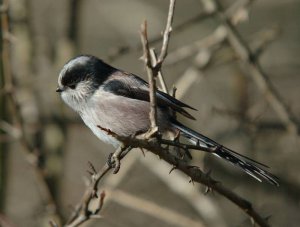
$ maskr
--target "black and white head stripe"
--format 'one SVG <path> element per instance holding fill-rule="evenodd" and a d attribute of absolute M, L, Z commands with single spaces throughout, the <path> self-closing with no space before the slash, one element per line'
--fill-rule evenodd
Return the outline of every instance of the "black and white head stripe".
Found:
<path fill-rule="evenodd" d="M 82 81 L 88 80 L 92 80 L 94 86 L 99 87 L 111 74 L 117 70 L 96 57 L 88 55 L 81 55 L 74 58 L 67 62 L 61 71 L 58 80 L 59 86 L 66 87 L 70 87 L 75 85 Z"/>

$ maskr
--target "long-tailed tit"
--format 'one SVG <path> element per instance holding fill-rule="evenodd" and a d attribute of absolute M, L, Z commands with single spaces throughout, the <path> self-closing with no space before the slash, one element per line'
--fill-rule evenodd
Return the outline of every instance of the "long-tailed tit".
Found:
<path fill-rule="evenodd" d="M 113 67 L 105 63 L 96 57 L 88 55 L 82 55 L 72 59 L 65 64 L 59 75 L 57 92 L 60 92 L 62 100 L 80 115 L 84 122 L 93 132 L 99 139 L 116 147 L 121 143 L 114 137 L 99 128 L 98 126 L 108 129 L 120 136 L 131 136 L 139 132 L 146 132 L 149 128 L 150 124 L 149 115 L 150 108 L 149 101 L 149 88 L 147 82 L 135 75 Z M 267 167 L 249 158 L 235 152 L 230 149 L 225 147 L 182 124 L 173 117 L 172 111 L 179 113 L 190 119 L 195 119 L 183 108 L 193 108 L 169 95 L 160 91 L 156 91 L 157 107 L 157 123 L 161 134 L 177 135 L 179 133 L 194 143 L 200 143 L 204 146 L 211 148 L 217 147 L 220 149 L 213 149 L 213 154 L 239 167 L 248 174 L 260 181 L 265 180 L 275 185 L 279 185 L 276 177 L 261 167 Z"/>

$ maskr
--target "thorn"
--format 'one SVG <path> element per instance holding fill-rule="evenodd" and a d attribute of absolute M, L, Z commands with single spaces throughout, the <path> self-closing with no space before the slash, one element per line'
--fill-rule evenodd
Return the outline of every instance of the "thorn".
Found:
<path fill-rule="evenodd" d="M 138 148 L 141 150 L 141 151 L 144 157 L 145 157 L 145 153 L 143 148 L 141 147 Z"/>
<path fill-rule="evenodd" d="M 169 172 L 170 175 L 172 172 L 173 171 L 178 168 L 176 167 L 178 166 L 174 165 L 173 166 Z"/>
<path fill-rule="evenodd" d="M 93 176 L 94 173 L 88 170 L 86 170 L 89 175 L 92 176 Z"/>
<path fill-rule="evenodd" d="M 208 195 L 206 194 L 211 193 L 213 192 L 213 189 L 211 187 L 207 186 L 206 187 L 204 193 L 204 195 Z"/>
<path fill-rule="evenodd" d="M 190 177 L 189 179 L 189 183 L 192 183 L 194 186 L 194 180 Z"/>
<path fill-rule="evenodd" d="M 98 174 L 97 173 L 97 172 L 93 164 L 89 161 L 88 160 L 88 165 L 91 171 L 88 170 L 86 171 L 92 175 Z"/>
<path fill-rule="evenodd" d="M 98 128 L 105 132 L 109 135 L 114 136 L 112 137 L 117 137 L 117 134 L 110 130 L 111 129 L 104 128 L 99 125 L 97 125 Z"/>

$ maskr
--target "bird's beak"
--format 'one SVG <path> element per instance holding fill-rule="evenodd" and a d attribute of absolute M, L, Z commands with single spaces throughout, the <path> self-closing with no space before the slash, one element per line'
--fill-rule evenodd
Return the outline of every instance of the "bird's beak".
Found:
<path fill-rule="evenodd" d="M 57 87 L 56 92 L 59 92 L 60 93 L 64 91 L 64 89 L 60 87 Z"/>

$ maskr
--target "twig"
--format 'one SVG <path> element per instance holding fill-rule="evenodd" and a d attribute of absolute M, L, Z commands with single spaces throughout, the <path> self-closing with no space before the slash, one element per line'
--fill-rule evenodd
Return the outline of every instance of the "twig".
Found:
<path fill-rule="evenodd" d="M 170 0 L 169 8 L 166 26 L 163 35 L 163 40 L 161 50 L 158 59 L 155 63 L 151 61 L 151 57 L 148 39 L 147 32 L 147 25 L 146 21 L 142 24 L 141 29 L 141 39 L 144 53 L 143 58 L 145 62 L 148 78 L 149 85 L 150 101 L 150 117 L 149 115 L 151 125 L 150 129 L 150 133 L 152 135 L 158 131 L 157 122 L 157 118 L 156 87 L 156 78 L 161 69 L 163 62 L 167 55 L 170 36 L 172 29 L 172 24 L 175 7 L 175 0 Z M 151 55 L 155 57 L 155 53 Z"/>
<path fill-rule="evenodd" d="M 157 76 L 160 82 L 161 88 L 162 86 L 162 91 L 166 93 L 168 93 L 168 90 L 167 85 L 164 78 L 162 74 L 162 72 L 160 69 L 157 73 Z M 151 62 L 155 65 L 157 64 L 157 57 L 155 52 L 153 48 L 150 49 Z"/>
<path fill-rule="evenodd" d="M 93 212 L 89 210 L 89 206 L 92 200 L 92 199 L 97 198 L 97 194 L 99 181 L 103 178 L 103 176 L 109 172 L 113 167 L 112 165 L 108 165 L 108 163 L 107 163 L 99 170 L 101 171 L 96 172 L 94 167 L 91 163 L 90 166 L 92 171 L 91 180 L 90 184 L 85 191 L 80 203 L 77 205 L 65 227 L 73 227 L 78 226 L 86 221 L 94 218 L 98 218 L 97 213 L 101 210 L 103 203 L 104 198 L 104 194 L 102 192 L 100 200 L 100 204 L 97 210 Z M 127 153 L 122 153 L 120 157 L 120 160 L 124 158 L 125 157 Z M 106 133 L 110 133 L 107 129 L 106 131 L 105 129 Z M 117 149 L 122 149 L 121 146 Z"/>
<path fill-rule="evenodd" d="M 155 64 L 155 68 L 158 72 L 159 71 L 165 58 L 166 58 L 168 51 L 168 47 L 169 43 L 170 35 L 172 31 L 172 24 L 175 7 L 175 0 L 170 0 L 169 10 L 168 15 L 166 27 L 163 34 L 163 41 L 159 57 L 157 63 Z"/>
<path fill-rule="evenodd" d="M 156 77 L 157 73 L 154 72 L 153 68 L 151 61 L 150 51 L 149 46 L 147 32 L 147 23 L 145 20 L 141 27 L 141 39 L 143 47 L 144 57 L 143 55 L 143 60 L 144 60 L 147 72 L 149 85 L 150 93 L 150 111 L 149 116 L 151 125 L 150 132 L 155 132 L 159 129 L 157 128 L 157 124 L 156 95 Z"/>

